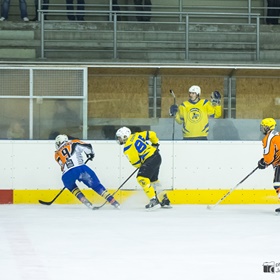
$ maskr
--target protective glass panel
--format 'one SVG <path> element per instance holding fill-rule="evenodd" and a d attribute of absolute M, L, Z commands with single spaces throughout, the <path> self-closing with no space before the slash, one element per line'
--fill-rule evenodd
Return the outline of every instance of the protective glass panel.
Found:
<path fill-rule="evenodd" d="M 30 92 L 28 91 L 30 90 L 29 83 L 29 70 L 25 69 L 0 69 L 0 86 L 1 84 L 0 92 L 0 96 L 28 96 Z"/>
<path fill-rule="evenodd" d="M 59 134 L 67 134 L 71 138 L 82 138 L 82 100 L 56 99 L 45 99 L 39 98 L 34 101 L 33 105 L 34 111 L 34 139 L 54 139 Z"/>
<path fill-rule="evenodd" d="M 0 139 L 29 139 L 29 99 L 1 99 L 0 106 Z"/>
<path fill-rule="evenodd" d="M 46 69 L 36 69 L 33 73 L 34 96 L 83 96 L 83 70 L 79 69 L 75 70 L 70 69 Z"/>

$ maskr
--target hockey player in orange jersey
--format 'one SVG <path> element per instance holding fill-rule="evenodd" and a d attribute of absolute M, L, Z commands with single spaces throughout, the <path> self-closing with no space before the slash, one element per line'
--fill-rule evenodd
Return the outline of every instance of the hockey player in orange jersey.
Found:
<path fill-rule="evenodd" d="M 263 145 L 263 158 L 259 159 L 258 165 L 259 169 L 264 169 L 271 164 L 274 168 L 274 174 L 273 185 L 276 192 L 280 200 L 280 133 L 275 130 L 276 126 L 276 121 L 272 118 L 266 118 L 261 121 L 260 128 L 261 132 L 265 135 L 262 141 Z M 274 211 L 280 212 L 280 208 L 278 208 Z"/>
<path fill-rule="evenodd" d="M 91 209 L 98 209 L 93 206 L 80 190 L 76 184 L 76 181 L 82 182 L 101 196 L 109 202 L 113 206 L 118 209 L 120 206 L 118 202 L 115 199 L 106 189 L 100 182 L 97 176 L 94 171 L 84 164 L 83 153 L 91 160 L 94 158 L 94 154 L 93 149 L 91 144 L 83 142 L 79 140 L 69 140 L 67 135 L 60 134 L 56 137 L 55 142 L 56 149 L 55 154 L 55 159 L 61 167 L 61 171 L 63 172 L 62 179 L 65 187 L 71 192 L 85 205 Z"/>

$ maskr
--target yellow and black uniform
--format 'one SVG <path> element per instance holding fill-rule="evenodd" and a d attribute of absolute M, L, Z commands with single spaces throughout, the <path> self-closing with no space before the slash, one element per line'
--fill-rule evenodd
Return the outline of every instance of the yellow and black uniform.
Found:
<path fill-rule="evenodd" d="M 138 132 L 130 135 L 124 145 L 124 149 L 123 151 L 132 165 L 139 169 L 137 176 L 137 180 L 143 189 L 150 200 L 157 196 L 160 203 L 166 195 L 166 194 L 161 188 L 160 184 L 158 180 L 158 176 L 160 167 L 162 161 L 161 156 L 157 148 L 159 140 L 155 132 L 153 131 L 144 131 L 142 132 Z M 155 190 L 155 189 L 157 190 L 157 195 Z M 148 141 L 151 143 L 149 145 Z"/>
<path fill-rule="evenodd" d="M 220 118 L 222 114 L 222 110 L 220 105 L 213 106 L 209 100 L 205 99 L 200 99 L 196 102 L 189 99 L 181 104 L 178 108 L 178 111 L 175 116 L 175 119 L 178 124 L 183 124 L 182 132 L 183 134 L 183 139 L 194 140 L 207 140 L 209 129 L 209 117 L 216 118 Z"/>
<path fill-rule="evenodd" d="M 138 132 L 134 134 L 131 134 L 129 138 L 127 140 L 124 146 L 124 153 L 127 157 L 132 165 L 137 168 L 141 167 L 142 164 L 158 150 L 153 146 L 147 143 L 147 141 L 149 141 L 153 144 L 158 144 L 159 140 L 157 137 L 155 132 L 151 131 L 144 131 L 142 132 Z"/>

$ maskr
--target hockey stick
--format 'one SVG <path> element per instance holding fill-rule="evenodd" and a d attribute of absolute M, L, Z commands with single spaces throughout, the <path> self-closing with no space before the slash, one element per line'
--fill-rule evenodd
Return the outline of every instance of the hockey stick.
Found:
<path fill-rule="evenodd" d="M 173 126 L 172 139 L 174 142 L 175 134 L 175 119 L 173 116 Z M 171 88 L 170 90 L 170 93 L 173 97 L 173 104 L 176 105 L 176 97 L 174 92 Z"/>
<path fill-rule="evenodd" d="M 228 196 L 242 183 L 250 176 L 259 168 L 257 166 L 255 169 L 242 180 L 233 188 L 229 191 L 215 204 L 211 206 L 209 205 L 208 204 L 207 209 L 211 210 L 215 208 L 218 205 Z"/>
<path fill-rule="evenodd" d="M 175 131 L 175 116 L 173 116 L 173 121 L 172 138 L 172 152 L 173 156 L 172 161 L 173 167 L 172 172 L 173 184 L 172 188 L 174 189 L 174 165 L 175 161 L 174 156 L 175 158 L 174 153 L 174 147 Z M 171 89 L 170 88 L 170 93 L 173 97 L 173 105 L 176 105 L 176 97 L 174 91 Z"/>
<path fill-rule="evenodd" d="M 39 203 L 43 204 L 44 205 L 51 205 L 61 194 L 66 188 L 67 187 L 63 187 L 60 191 L 52 200 L 48 202 L 40 200 L 39 199 Z"/>
<path fill-rule="evenodd" d="M 122 183 L 119 187 L 112 195 L 113 196 L 117 193 L 130 178 L 138 171 L 138 167 L 136 170 L 134 170 L 132 174 Z M 108 201 L 106 200 L 102 205 L 93 207 L 92 209 L 95 210 L 97 210 L 103 207 Z"/>
<path fill-rule="evenodd" d="M 51 205 L 61 194 L 66 188 L 67 187 L 63 187 L 60 191 L 52 200 L 47 202 L 45 201 L 39 200 L 39 203 L 45 205 Z M 89 161 L 89 157 L 85 162 L 85 164 Z"/>

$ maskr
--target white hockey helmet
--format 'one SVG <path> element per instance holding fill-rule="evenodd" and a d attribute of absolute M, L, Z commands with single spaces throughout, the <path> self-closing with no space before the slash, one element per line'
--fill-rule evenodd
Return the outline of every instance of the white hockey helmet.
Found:
<path fill-rule="evenodd" d="M 62 134 L 58 135 L 55 139 L 55 145 L 56 149 L 59 149 L 60 146 L 66 142 L 68 142 L 68 136 L 64 134 Z"/>
<path fill-rule="evenodd" d="M 127 140 L 131 134 L 131 130 L 130 129 L 126 127 L 121 127 L 123 128 L 118 129 L 116 133 L 116 140 L 118 144 L 123 145 Z"/>
<path fill-rule="evenodd" d="M 191 86 L 189 89 L 189 93 L 196 93 L 199 97 L 201 93 L 201 88 L 199 86 L 195 85 Z"/>

